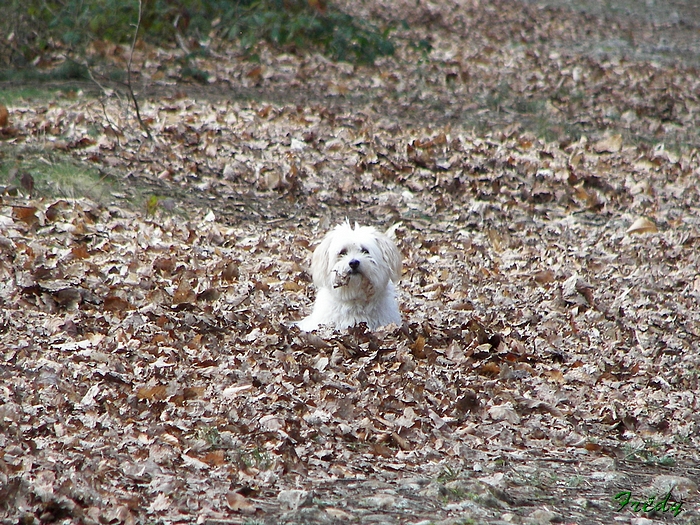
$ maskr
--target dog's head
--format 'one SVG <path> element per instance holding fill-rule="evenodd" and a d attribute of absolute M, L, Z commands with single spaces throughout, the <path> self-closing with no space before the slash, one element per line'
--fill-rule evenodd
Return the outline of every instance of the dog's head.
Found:
<path fill-rule="evenodd" d="M 317 287 L 331 289 L 336 294 L 348 300 L 365 298 L 369 301 L 376 292 L 385 289 L 390 280 L 398 281 L 401 274 L 401 254 L 390 238 L 371 227 L 357 225 L 353 228 L 348 221 L 329 231 L 314 252 L 311 267 L 314 282 Z"/>

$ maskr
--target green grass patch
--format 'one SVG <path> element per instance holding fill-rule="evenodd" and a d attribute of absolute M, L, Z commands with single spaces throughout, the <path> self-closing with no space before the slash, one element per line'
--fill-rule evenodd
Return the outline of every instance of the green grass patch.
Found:
<path fill-rule="evenodd" d="M 221 444 L 221 437 L 219 432 L 216 427 L 203 426 L 203 427 L 198 428 L 195 434 L 196 438 L 206 441 L 210 446 L 215 447 L 219 447 Z"/>
<path fill-rule="evenodd" d="M 0 183 L 4 194 L 51 198 L 87 198 L 99 203 L 107 203 L 113 200 L 113 181 L 93 166 L 81 163 L 67 155 L 37 148 L 20 152 L 0 144 Z"/>
<path fill-rule="evenodd" d="M 273 465 L 273 461 L 272 457 L 268 452 L 257 447 L 256 447 L 251 450 L 241 451 L 239 453 L 239 463 L 246 468 L 254 468 L 262 471 L 269 470 Z"/>
<path fill-rule="evenodd" d="M 639 461 L 651 466 L 658 466 L 671 467 L 675 465 L 676 461 L 674 457 L 664 454 L 665 446 L 652 440 L 645 440 L 644 445 L 637 447 L 630 445 L 624 447 L 626 460 Z"/>
<path fill-rule="evenodd" d="M 461 473 L 461 468 L 453 468 L 449 465 L 445 465 L 440 473 L 437 478 L 437 481 L 442 484 L 448 483 L 457 479 Z"/>
<path fill-rule="evenodd" d="M 70 96 L 75 93 L 76 89 L 69 86 L 47 88 L 39 84 L 30 84 L 28 85 L 12 85 L 5 87 L 0 87 L 0 104 L 7 106 L 19 105 L 34 102 L 42 102 L 54 100 L 61 97 Z"/>

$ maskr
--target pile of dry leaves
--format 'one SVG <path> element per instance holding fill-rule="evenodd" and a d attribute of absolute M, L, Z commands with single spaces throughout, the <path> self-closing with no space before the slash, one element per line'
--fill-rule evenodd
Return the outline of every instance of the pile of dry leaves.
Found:
<path fill-rule="evenodd" d="M 154 140 L 149 140 L 119 98 L 76 97 L 11 105 L 3 145 L 26 153 L 42 147 L 48 164 L 60 153 L 101 167 L 117 189 L 111 202 L 33 196 L 30 182 L 2 196 L 0 211 L 0 513 L 4 523 L 547 523 L 591 523 L 654 518 L 689 524 L 698 520 L 700 275 L 698 270 L 700 161 L 697 149 L 660 142 L 653 146 L 628 140 L 637 130 L 672 134 L 698 122 L 697 77 L 683 67 L 542 52 L 531 31 L 584 31 L 566 11 L 524 9 L 521 16 L 543 24 L 513 32 L 515 11 L 471 4 L 463 13 L 430 3 L 431 27 L 473 27 L 474 20 L 490 19 L 466 44 L 459 31 L 434 30 L 434 51 L 406 72 L 417 51 L 407 45 L 378 68 L 353 68 L 314 56 L 264 55 L 257 73 L 232 53 L 202 64 L 222 79 L 275 89 L 286 84 L 328 91 L 329 104 L 310 96 L 308 103 L 234 102 L 218 97 L 159 96 L 143 101 L 142 113 Z M 399 292 L 404 324 L 372 333 L 360 326 L 345 332 L 302 333 L 291 323 L 309 312 L 313 296 L 307 264 L 316 239 L 344 217 L 394 229 L 405 263 Z M 604 128 L 616 107 L 624 125 L 596 135 L 545 141 L 517 124 L 518 115 L 505 111 L 503 125 L 482 134 L 460 119 L 456 100 L 475 99 L 512 77 L 524 84 L 508 83 L 523 101 L 546 92 L 552 112 L 571 111 L 562 123 L 586 114 Z M 668 494 L 679 507 L 634 508 L 634 501 Z M 447 119 L 425 127 L 411 101 L 427 112 L 453 111 Z M 549 95 L 567 86 L 591 97 L 562 100 Z M 159 196 L 154 206 L 133 205 L 139 189 Z M 154 83 L 166 77 L 150 70 L 156 57 L 143 57 L 143 72 Z M 597 113 L 579 108 L 611 93 Z M 639 89 L 661 82 L 650 98 Z M 388 98 L 395 101 L 393 112 L 380 113 Z M 655 97 L 669 97 L 664 116 Z"/>

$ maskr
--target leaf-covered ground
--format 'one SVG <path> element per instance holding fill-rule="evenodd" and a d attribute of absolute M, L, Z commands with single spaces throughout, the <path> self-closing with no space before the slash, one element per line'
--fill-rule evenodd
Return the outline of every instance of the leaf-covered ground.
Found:
<path fill-rule="evenodd" d="M 119 91 L 96 98 L 81 92 L 51 101 L 20 100 L 8 105 L 0 161 L 13 164 L 0 207 L 0 511 L 3 523 L 306 523 L 698 523 L 700 319 L 698 150 L 700 76 L 689 62 L 625 55 L 625 49 L 589 51 L 615 33 L 654 36 L 670 27 L 512 2 L 466 2 L 453 6 L 398 1 L 364 7 L 378 19 L 400 12 L 410 23 L 396 57 L 367 68 L 334 63 L 318 55 L 275 52 L 262 46 L 258 63 L 251 63 L 218 41 L 197 66 L 210 74 L 210 87 L 177 84 L 178 50 L 137 49 L 141 112 L 153 138 L 148 139 Z M 399 292 L 404 325 L 372 333 L 365 331 L 301 333 L 290 324 L 309 312 L 313 296 L 307 264 L 316 239 L 345 217 L 381 227 L 393 226 L 405 263 Z M 39 172 L 67 159 L 96 168 L 112 195 L 92 198 L 86 185 L 70 196 L 41 196 Z M 94 51 L 119 64 L 126 50 L 99 45 Z M 410 44 L 430 39 L 429 54 Z"/>

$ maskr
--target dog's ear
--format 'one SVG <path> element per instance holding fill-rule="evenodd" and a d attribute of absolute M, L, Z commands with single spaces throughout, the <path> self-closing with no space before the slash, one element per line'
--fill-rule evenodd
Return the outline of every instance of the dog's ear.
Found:
<path fill-rule="evenodd" d="M 313 281 L 317 288 L 330 287 L 331 283 L 330 269 L 331 265 L 329 252 L 334 232 L 332 231 L 327 233 L 321 242 L 313 252 L 311 264 L 311 270 Z"/>
<path fill-rule="evenodd" d="M 402 271 L 402 256 L 395 243 L 386 235 L 379 233 L 376 236 L 376 241 L 383 260 L 384 260 L 391 271 L 391 278 L 395 283 L 400 279 Z"/>

